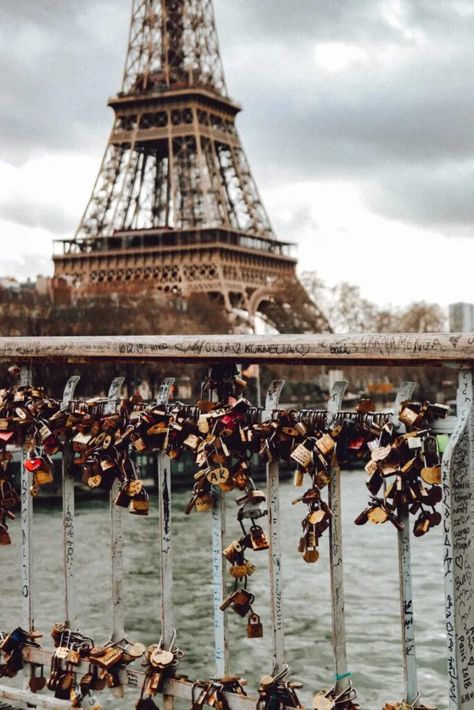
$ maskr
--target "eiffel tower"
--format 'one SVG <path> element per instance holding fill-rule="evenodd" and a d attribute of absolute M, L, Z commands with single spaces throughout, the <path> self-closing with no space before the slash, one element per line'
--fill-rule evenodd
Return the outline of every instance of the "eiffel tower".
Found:
<path fill-rule="evenodd" d="M 75 236 L 59 243 L 59 252 L 54 257 L 55 275 L 82 293 L 160 291 L 186 295 L 195 292 L 208 293 L 230 312 L 240 308 L 252 317 L 260 310 L 279 330 L 280 308 L 274 297 L 285 283 L 298 298 L 309 316 L 309 329 L 327 331 L 328 325 L 295 276 L 296 259 L 290 255 L 292 244 L 276 239 L 252 175 L 235 126 L 240 107 L 228 97 L 216 32 L 212 0 L 134 0 L 122 89 L 108 104 L 116 113 L 113 127 L 93 191 Z"/>

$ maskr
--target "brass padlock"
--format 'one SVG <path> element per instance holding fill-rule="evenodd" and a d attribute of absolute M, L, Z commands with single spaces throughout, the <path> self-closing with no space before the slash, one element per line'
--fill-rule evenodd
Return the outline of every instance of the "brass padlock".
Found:
<path fill-rule="evenodd" d="M 94 648 L 90 654 L 90 660 L 95 664 L 104 669 L 108 670 L 121 661 L 123 657 L 123 651 L 115 646 L 110 646 L 104 649 L 100 649 L 99 652 L 94 653 Z"/>
<path fill-rule="evenodd" d="M 370 522 L 376 524 L 385 523 L 388 519 L 388 513 L 386 509 L 379 505 L 371 507 L 367 514 L 367 517 Z"/>
<path fill-rule="evenodd" d="M 202 493 L 197 496 L 195 503 L 196 510 L 199 512 L 206 512 L 212 510 L 213 504 L 213 497 L 211 493 Z"/>
<path fill-rule="evenodd" d="M 242 578 L 248 575 L 247 567 L 246 564 L 234 564 L 233 566 L 229 568 L 229 574 L 233 577 L 237 579 Z"/>
<path fill-rule="evenodd" d="M 332 438 L 330 434 L 324 433 L 320 438 L 316 439 L 316 446 L 323 455 L 329 454 L 333 450 L 335 446 L 335 442 L 333 438 Z"/>
<path fill-rule="evenodd" d="M 415 522 L 414 527 L 413 533 L 415 537 L 420 537 L 427 533 L 431 527 L 430 518 L 422 512 L 419 516 Z"/>
<path fill-rule="evenodd" d="M 144 489 L 137 495 L 131 499 L 129 506 L 129 511 L 131 514 L 142 515 L 148 515 L 149 511 L 149 497 L 146 491 Z"/>
<path fill-rule="evenodd" d="M 259 638 L 263 637 L 263 626 L 259 615 L 253 612 L 249 616 L 247 627 L 247 637 L 252 639 L 253 638 Z"/>
<path fill-rule="evenodd" d="M 54 477 L 51 469 L 46 468 L 42 468 L 34 471 L 34 483 L 39 486 L 42 486 L 54 482 Z"/>
<path fill-rule="evenodd" d="M 420 476 L 425 483 L 432 485 L 437 485 L 441 484 L 442 479 L 441 470 L 441 465 L 436 465 L 429 467 L 425 467 L 421 469 Z"/>
<path fill-rule="evenodd" d="M 304 481 L 304 471 L 302 470 L 297 468 L 294 472 L 294 486 L 296 487 L 300 487 L 303 485 Z"/>

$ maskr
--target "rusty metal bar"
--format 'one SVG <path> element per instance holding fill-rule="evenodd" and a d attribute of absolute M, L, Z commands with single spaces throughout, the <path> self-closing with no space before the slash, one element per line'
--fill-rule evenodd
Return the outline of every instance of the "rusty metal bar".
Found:
<path fill-rule="evenodd" d="M 284 630 L 282 603 L 280 524 L 279 499 L 279 463 L 275 461 L 269 461 L 266 468 L 269 527 L 269 560 L 270 594 L 272 629 L 273 670 L 274 676 L 282 670 L 285 663 Z M 274 380 L 270 385 L 266 397 L 264 410 L 262 414 L 262 421 L 270 419 L 273 413 L 278 407 L 280 395 L 284 385 L 284 380 Z"/>
<path fill-rule="evenodd" d="M 22 453 L 21 484 L 21 538 L 22 596 L 22 624 L 23 628 L 29 630 L 34 629 L 33 569 L 33 554 L 32 539 L 33 517 L 33 498 L 30 494 L 30 487 L 31 483 L 29 473 L 24 466 L 26 455 L 24 447 Z M 31 365 L 22 365 L 20 375 L 20 385 L 23 387 L 31 385 L 32 375 L 32 370 Z"/>
<path fill-rule="evenodd" d="M 119 481 L 115 481 L 110 494 L 111 555 L 112 585 L 112 628 L 111 641 L 121 641 L 125 635 L 125 618 L 123 600 L 123 540 L 122 517 L 122 507 L 114 505 L 114 499 L 121 488 Z M 108 401 L 104 408 L 104 415 L 115 413 L 124 381 L 124 377 L 116 377 L 111 384 L 108 393 Z"/>
<path fill-rule="evenodd" d="M 160 531 L 160 573 L 161 595 L 161 630 L 163 649 L 168 650 L 172 648 L 174 633 L 173 608 L 173 577 L 171 531 L 171 519 L 172 515 L 171 502 L 171 486 L 170 461 L 165 452 L 158 452 L 157 457 L 157 465 Z M 168 403 L 170 394 L 175 378 L 167 378 L 161 385 L 156 405 L 164 405 Z"/>
<path fill-rule="evenodd" d="M 71 466 L 73 458 L 72 442 L 66 440 L 62 453 L 62 494 L 63 516 L 63 542 L 65 589 L 65 621 L 67 626 L 74 631 L 77 627 L 77 615 L 75 581 L 75 511 L 74 488 L 74 479 L 71 473 Z M 60 410 L 65 411 L 74 396 L 75 390 L 80 379 L 80 376 L 71 376 L 64 389 Z"/>
<path fill-rule="evenodd" d="M 474 360 L 474 335 L 469 333 L 453 333 L 417 334 L 357 334 L 287 335 L 283 334 L 259 336 L 245 335 L 161 336 L 109 336 L 0 338 L 0 360 L 24 362 L 31 360 L 49 359 L 76 362 L 132 360 L 205 361 L 230 361 L 242 363 L 255 363 L 271 361 L 304 363 L 375 364 L 385 364 L 410 363 L 414 364 L 454 362 L 467 365 Z"/>
<path fill-rule="evenodd" d="M 343 567 L 342 524 L 341 497 L 341 473 L 335 451 L 331 459 L 330 473 L 331 479 L 329 485 L 328 501 L 332 514 L 329 531 L 330 568 L 333 642 L 335 662 L 336 686 L 336 692 L 340 693 L 350 685 L 350 673 L 348 672 L 347 661 Z M 348 384 L 345 380 L 335 383 L 330 393 L 327 410 L 330 418 L 335 419 L 342 406 L 343 400 Z"/>

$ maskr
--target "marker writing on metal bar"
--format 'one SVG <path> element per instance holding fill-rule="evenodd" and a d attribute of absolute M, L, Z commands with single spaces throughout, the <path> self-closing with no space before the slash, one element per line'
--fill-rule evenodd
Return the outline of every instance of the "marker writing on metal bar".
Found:
<path fill-rule="evenodd" d="M 398 531 L 399 578 L 400 592 L 400 605 L 402 637 L 402 648 L 405 694 L 405 701 L 409 704 L 413 704 L 418 696 L 418 692 L 415 645 L 414 619 L 410 544 L 410 532 L 408 504 L 398 505 L 398 517 L 404 528 Z M 394 426 L 399 426 L 399 412 L 401 403 L 411 398 L 416 385 L 413 381 L 403 381 L 398 388 L 394 406 L 394 415 L 392 419 Z"/>
<path fill-rule="evenodd" d="M 273 662 L 273 675 L 281 671 L 285 663 L 284 634 L 282 603 L 281 556 L 279 502 L 279 466 L 278 462 L 269 461 L 266 466 L 269 525 L 269 564 L 271 607 Z M 278 407 L 280 395 L 284 385 L 284 380 L 276 380 L 271 383 L 266 397 L 265 408 L 262 414 L 262 421 L 272 418 L 272 414 Z"/>
<path fill-rule="evenodd" d="M 171 486 L 170 461 L 165 452 L 161 451 L 157 455 L 157 471 L 159 507 L 160 557 L 161 612 L 161 633 L 163 648 L 170 651 L 174 635 L 173 606 L 173 581 L 172 558 L 171 529 Z M 167 405 L 175 378 L 167 378 L 162 383 L 157 400 L 156 405 Z"/>
<path fill-rule="evenodd" d="M 72 630 L 77 630 L 77 617 L 75 579 L 75 516 L 74 479 L 70 471 L 73 458 L 72 442 L 66 439 L 62 453 L 62 493 L 63 515 L 63 549 L 65 584 L 65 623 Z M 75 390 L 80 379 L 80 376 L 71 376 L 64 389 L 60 410 L 65 411 L 74 396 Z"/>
<path fill-rule="evenodd" d="M 332 616 L 333 644 L 335 661 L 336 683 L 336 693 L 343 692 L 350 684 L 347 666 L 346 632 L 345 625 L 345 606 L 343 576 L 342 518 L 341 505 L 341 473 L 335 450 L 331 461 L 328 500 L 332 515 L 330 522 L 329 533 L 330 568 Z M 328 404 L 329 421 L 336 419 L 338 413 L 342 408 L 343 399 L 348 385 L 347 381 L 342 381 L 334 383 L 330 394 Z"/>
<path fill-rule="evenodd" d="M 22 454 L 21 487 L 21 532 L 22 536 L 21 553 L 22 579 L 22 625 L 24 629 L 29 630 L 34 629 L 33 584 L 32 534 L 33 520 L 33 498 L 30 494 L 30 483 L 29 473 L 24 466 L 26 455 L 24 448 Z M 25 387 L 31 385 L 32 373 L 31 365 L 25 365 L 21 367 L 20 378 L 20 386 Z"/>
<path fill-rule="evenodd" d="M 119 641 L 125 637 L 124 623 L 123 586 L 123 541 L 122 518 L 122 507 L 114 505 L 114 499 L 120 488 L 120 483 L 115 481 L 110 494 L 111 550 L 112 580 L 112 641 Z M 108 400 L 104 408 L 104 415 L 110 415 L 115 413 L 125 377 L 117 377 L 112 381 L 108 394 Z"/>

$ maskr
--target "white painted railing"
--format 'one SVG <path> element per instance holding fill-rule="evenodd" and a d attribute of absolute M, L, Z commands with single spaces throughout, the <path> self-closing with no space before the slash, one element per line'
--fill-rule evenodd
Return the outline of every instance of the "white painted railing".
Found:
<path fill-rule="evenodd" d="M 247 336 L 178 336 L 91 338 L 0 338 L 0 360 L 22 363 L 22 385 L 30 381 L 32 363 L 54 359 L 69 362 L 165 360 L 198 362 L 233 361 L 237 363 L 255 362 L 352 364 L 412 365 L 417 366 L 448 364 L 459 367 L 458 411 L 450 442 L 443 458 L 443 511 L 445 596 L 450 710 L 472 710 L 474 706 L 474 642 L 473 533 L 474 439 L 473 401 L 474 334 L 436 335 L 279 336 L 262 338 Z M 333 623 L 334 664 L 338 690 L 344 690 L 348 682 L 344 605 L 340 470 L 334 457 L 328 500 L 333 513 L 330 529 L 331 592 Z M 282 603 L 279 512 L 279 463 L 267 464 L 267 496 L 269 508 L 269 575 L 271 595 L 273 658 L 273 673 L 278 673 L 285 665 L 284 630 Z M 165 649 L 171 648 L 174 638 L 170 468 L 168 458 L 159 452 L 157 459 L 159 502 L 160 569 L 162 642 Z M 410 558 L 410 538 L 409 525 L 399 532 L 400 592 L 403 666 L 405 683 L 404 700 L 411 706 L 416 706 L 418 698 Z M 224 593 L 222 549 L 225 526 L 224 508 L 221 494 L 215 498 L 212 514 L 212 542 L 216 676 L 227 674 L 228 642 L 223 612 L 219 609 Z M 67 446 L 63 452 L 63 504 L 65 617 L 71 629 L 76 629 L 74 483 L 69 471 L 72 453 Z M 23 628 L 34 629 L 34 588 L 31 541 L 33 510 L 27 474 L 22 471 L 21 492 Z M 113 505 L 111 494 L 111 550 L 112 574 L 111 639 L 118 640 L 124 638 L 124 624 L 121 508 Z M 29 703 L 37 708 L 67 708 L 70 702 L 0 685 L 0 698 Z M 192 681 L 175 678 L 166 680 L 163 691 L 168 709 L 174 697 L 192 702 Z M 25 647 L 25 664 L 50 665 L 52 650 Z M 329 400 L 328 415 L 336 419 L 341 409 L 346 383 L 336 383 Z M 226 698 L 231 710 L 255 708 L 256 698 L 227 693 Z M 126 668 L 119 673 L 123 684 L 141 688 L 144 672 Z M 263 419 L 277 408 L 280 391 L 279 383 L 274 383 L 268 394 L 262 414 Z M 105 411 L 114 412 L 123 382 L 119 377 L 111 385 Z M 66 409 L 79 379 L 73 376 L 65 388 L 62 406 Z M 396 404 L 409 398 L 413 390 L 413 383 L 401 383 Z M 172 381 L 168 379 L 161 388 L 159 402 L 166 405 Z M 78 673 L 87 672 L 89 663 L 81 662 Z M 397 424 L 397 405 L 392 420 Z"/>

